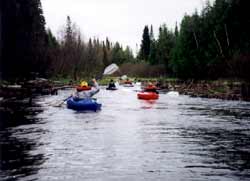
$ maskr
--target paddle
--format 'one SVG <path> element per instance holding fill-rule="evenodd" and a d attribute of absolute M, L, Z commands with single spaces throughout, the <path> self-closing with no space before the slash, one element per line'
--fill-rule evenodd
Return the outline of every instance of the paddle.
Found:
<path fill-rule="evenodd" d="M 65 101 L 66 101 L 73 96 L 71 94 L 70 96 L 61 101 L 59 104 L 53 106 L 57 107 L 61 107 Z"/>
<path fill-rule="evenodd" d="M 114 73 L 118 70 L 119 70 L 119 67 L 115 64 L 114 63 L 108 66 L 104 69 L 103 75 L 110 75 Z"/>
<path fill-rule="evenodd" d="M 103 75 L 110 75 L 117 71 L 118 69 L 119 71 L 119 67 L 117 65 L 113 63 L 113 64 L 110 65 L 106 67 L 103 73 Z M 65 99 L 61 101 L 63 102 L 61 102 L 54 107 L 61 107 L 65 101 L 69 100 L 68 99 L 72 97 L 72 95 L 68 97 Z"/>

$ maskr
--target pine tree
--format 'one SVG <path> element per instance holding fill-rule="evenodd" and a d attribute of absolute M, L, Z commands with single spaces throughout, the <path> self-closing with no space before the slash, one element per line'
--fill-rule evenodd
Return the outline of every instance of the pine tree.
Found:
<path fill-rule="evenodd" d="M 108 49 L 103 41 L 103 49 L 102 47 L 103 51 L 103 60 L 102 61 L 105 67 L 109 65 L 108 55 L 108 51 L 107 53 Z"/>
<path fill-rule="evenodd" d="M 174 36 L 175 34 L 175 39 L 177 39 L 179 34 L 177 23 L 176 21 Z"/>
<path fill-rule="evenodd" d="M 65 39 L 65 44 L 69 45 L 70 46 L 73 42 L 73 35 L 72 24 L 70 16 L 67 16 L 66 25 L 65 36 L 64 41 Z"/>
<path fill-rule="evenodd" d="M 109 40 L 107 36 L 106 38 L 106 46 L 108 51 L 110 51 L 111 47 L 110 41 Z"/>
<path fill-rule="evenodd" d="M 171 52 L 174 46 L 174 34 L 170 31 L 167 28 L 165 24 L 159 28 L 159 37 L 157 43 L 157 49 L 156 58 L 159 63 L 165 65 L 167 71 L 169 71 L 169 65 L 171 56 Z"/>
<path fill-rule="evenodd" d="M 153 42 L 155 40 L 154 35 L 153 29 L 153 25 L 151 25 L 150 30 L 150 41 Z"/>
<path fill-rule="evenodd" d="M 3 41 L 2 49 L 3 47 L 2 56 L 3 75 L 5 79 L 12 78 L 25 78 L 23 77 L 29 78 L 32 72 L 38 73 L 42 76 L 44 76 L 46 72 L 47 65 L 46 58 L 46 41 L 45 20 L 43 14 L 41 5 L 40 0 L 35 0 L 31 1 L 27 0 L 9 0 L 7 1 L 1 1 L 2 15 L 2 35 Z"/>
<path fill-rule="evenodd" d="M 140 53 L 139 57 L 143 60 L 148 61 L 149 56 L 150 52 L 150 38 L 148 26 L 145 26 L 144 30 L 143 31 L 142 41 L 141 44 Z"/>

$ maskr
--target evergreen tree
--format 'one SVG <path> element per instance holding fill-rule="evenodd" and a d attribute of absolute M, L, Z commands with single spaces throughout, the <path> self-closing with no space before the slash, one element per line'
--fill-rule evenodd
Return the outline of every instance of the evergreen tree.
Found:
<path fill-rule="evenodd" d="M 46 41 L 45 20 L 43 14 L 41 5 L 40 0 L 9 0 L 7 1 L 1 1 L 2 19 L 2 68 L 2 74 L 5 79 L 30 77 L 32 72 L 40 73 L 40 76 L 45 76 L 47 67 L 46 56 Z"/>
<path fill-rule="evenodd" d="M 150 28 L 150 40 L 151 42 L 155 41 L 153 29 L 153 25 L 151 25 Z"/>
<path fill-rule="evenodd" d="M 73 29 L 71 20 L 70 16 L 67 16 L 66 25 L 65 36 L 64 40 L 65 40 L 66 47 L 67 45 L 70 46 L 73 44 L 73 36 L 74 38 L 73 33 Z"/>
<path fill-rule="evenodd" d="M 148 61 L 148 59 L 150 52 L 150 38 L 148 26 L 145 26 L 144 31 L 143 29 L 143 33 L 141 45 L 139 58 L 143 60 Z"/>
<path fill-rule="evenodd" d="M 46 34 L 47 32 L 47 39 L 46 43 L 47 41 L 46 45 L 47 44 L 49 48 L 55 48 L 59 46 L 59 44 L 57 40 L 53 34 L 52 33 L 50 29 L 47 29 Z"/>
<path fill-rule="evenodd" d="M 159 64 L 161 64 L 165 65 L 167 73 L 168 71 L 169 73 L 169 64 L 170 60 L 171 52 L 174 46 L 174 34 L 170 31 L 167 28 L 165 24 L 159 28 L 159 37 L 157 43 L 157 47 L 156 58 Z"/>
<path fill-rule="evenodd" d="M 149 62 L 152 66 L 153 65 L 159 64 L 159 62 L 157 58 L 157 41 L 156 40 L 152 40 L 151 43 L 151 45 L 149 57 Z"/>
<path fill-rule="evenodd" d="M 177 23 L 176 21 L 174 36 L 175 34 L 175 39 L 177 40 L 179 34 L 178 25 L 177 27 Z"/>
<path fill-rule="evenodd" d="M 107 36 L 106 38 L 106 46 L 108 51 L 112 50 L 111 49 L 111 45 L 109 40 Z"/>
<path fill-rule="evenodd" d="M 125 57 L 125 63 L 134 62 L 134 58 L 133 53 L 129 46 L 127 46 L 123 53 Z"/>
<path fill-rule="evenodd" d="M 125 63 L 126 59 L 124 55 L 123 49 L 122 48 L 118 42 L 116 42 L 112 50 L 112 63 L 116 63 L 116 64 L 120 65 L 124 63 Z"/>
<path fill-rule="evenodd" d="M 149 56 L 148 60 L 149 58 L 149 63 L 152 65 L 158 64 L 159 63 L 156 57 L 157 51 L 157 42 L 154 37 L 153 28 L 153 27 L 151 24 L 150 31 L 150 51 Z"/>
<path fill-rule="evenodd" d="M 108 49 L 103 41 L 103 60 L 102 60 L 105 67 L 109 65 L 108 54 Z"/>

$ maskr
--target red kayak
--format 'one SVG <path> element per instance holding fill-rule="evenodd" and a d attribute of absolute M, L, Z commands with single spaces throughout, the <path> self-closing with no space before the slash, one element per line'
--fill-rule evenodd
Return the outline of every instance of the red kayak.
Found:
<path fill-rule="evenodd" d="M 150 100 L 154 99 L 158 99 L 159 97 L 159 95 L 157 93 L 153 92 L 139 92 L 137 95 L 138 99 Z"/>
<path fill-rule="evenodd" d="M 78 86 L 75 88 L 79 91 L 84 91 L 91 90 L 91 87 L 89 86 Z"/>

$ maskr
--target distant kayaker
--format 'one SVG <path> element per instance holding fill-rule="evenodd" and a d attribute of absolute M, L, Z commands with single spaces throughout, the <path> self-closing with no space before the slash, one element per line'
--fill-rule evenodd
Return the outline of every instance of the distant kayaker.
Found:
<path fill-rule="evenodd" d="M 123 83 L 126 84 L 132 84 L 132 80 L 131 82 L 128 77 L 127 80 Z"/>
<path fill-rule="evenodd" d="M 115 89 L 116 87 L 115 83 L 114 83 L 113 79 L 111 79 L 108 86 L 108 89 Z"/>
<path fill-rule="evenodd" d="M 89 90 L 85 90 L 85 91 L 78 89 L 76 91 L 73 95 L 74 100 L 81 99 L 91 98 L 93 96 L 99 92 L 100 90 L 99 86 L 96 80 L 97 79 L 92 79 L 93 85 L 91 89 Z"/>
<path fill-rule="evenodd" d="M 158 92 L 156 87 L 157 86 L 153 85 L 150 81 L 146 87 L 145 86 L 144 92 L 154 92 L 158 94 Z"/>

